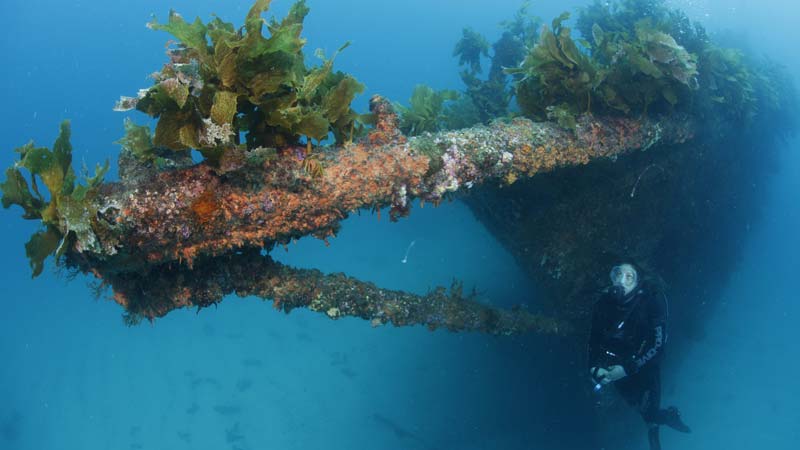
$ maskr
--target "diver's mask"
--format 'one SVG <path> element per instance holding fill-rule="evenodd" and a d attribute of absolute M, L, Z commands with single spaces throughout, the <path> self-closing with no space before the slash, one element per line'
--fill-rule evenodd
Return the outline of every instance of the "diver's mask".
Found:
<path fill-rule="evenodd" d="M 618 302 L 623 303 L 627 302 L 630 298 L 629 294 L 635 289 L 638 284 L 638 274 L 635 268 L 629 264 L 622 264 L 612 268 L 610 275 L 612 286 L 609 291 L 610 293 Z"/>

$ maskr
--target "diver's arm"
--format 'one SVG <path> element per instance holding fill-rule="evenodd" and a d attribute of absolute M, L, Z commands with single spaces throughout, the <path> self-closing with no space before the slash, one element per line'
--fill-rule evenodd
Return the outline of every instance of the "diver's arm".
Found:
<path fill-rule="evenodd" d="M 650 335 L 648 341 L 648 346 L 646 347 L 630 361 L 626 361 L 622 365 L 628 375 L 636 373 L 648 364 L 658 360 L 663 352 L 663 348 L 667 338 L 666 324 L 667 324 L 668 311 L 667 298 L 663 293 L 656 293 L 650 300 L 648 307 L 648 324 Z"/>
<path fill-rule="evenodd" d="M 595 367 L 598 367 L 602 359 L 601 337 L 600 310 L 600 303 L 595 305 L 592 318 L 591 330 L 589 336 L 587 357 L 588 367 L 590 370 Z"/>
<path fill-rule="evenodd" d="M 603 352 L 602 343 L 602 333 L 600 305 L 596 304 L 594 309 L 591 328 L 588 345 L 588 353 L 587 358 L 589 374 L 592 380 L 596 385 L 595 389 L 599 389 L 599 386 L 606 384 L 611 380 L 607 379 L 608 372 L 606 368 L 601 366 L 604 361 L 602 357 Z"/>

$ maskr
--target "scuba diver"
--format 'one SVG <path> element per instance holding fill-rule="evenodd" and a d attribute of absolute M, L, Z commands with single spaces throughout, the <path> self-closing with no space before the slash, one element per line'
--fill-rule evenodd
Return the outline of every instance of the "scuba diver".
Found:
<path fill-rule="evenodd" d="M 589 371 L 597 392 L 611 382 L 628 404 L 637 408 L 648 427 L 648 437 L 651 450 L 660 450 L 659 425 L 666 425 L 681 432 L 689 433 L 690 429 L 682 420 L 676 407 L 661 408 L 660 362 L 667 339 L 666 325 L 668 308 L 666 296 L 649 283 L 644 283 L 633 264 L 621 264 L 613 268 L 610 274 L 612 285 L 603 291 L 594 308 L 588 351 Z"/>

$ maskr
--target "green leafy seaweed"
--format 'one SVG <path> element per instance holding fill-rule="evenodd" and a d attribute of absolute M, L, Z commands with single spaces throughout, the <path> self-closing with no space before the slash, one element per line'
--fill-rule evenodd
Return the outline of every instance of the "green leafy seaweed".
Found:
<path fill-rule="evenodd" d="M 171 33 L 179 43 L 168 51 L 170 62 L 154 76 L 155 84 L 133 101 L 136 109 L 158 119 L 152 141 L 154 147 L 179 152 L 195 149 L 213 162 L 227 150 L 235 148 L 242 134 L 248 148 L 298 146 L 305 138 L 324 140 L 332 133 L 337 140 L 357 127 L 358 116 L 350 107 L 352 100 L 365 89 L 363 85 L 347 74 L 333 71 L 333 61 L 338 53 L 350 44 L 345 44 L 328 60 L 320 50 L 321 66 L 310 68 L 306 67 L 303 49 L 306 41 L 302 36 L 304 22 L 309 10 L 304 0 L 296 1 L 282 20 L 265 20 L 261 16 L 268 11 L 271 1 L 259 0 L 250 7 L 241 30 L 217 17 L 205 24 L 199 18 L 190 24 L 173 10 L 166 24 L 151 21 L 150 28 Z M 144 132 L 126 125 L 127 134 L 123 144 L 131 147 L 134 155 L 149 160 L 162 152 L 147 148 Z"/>
<path fill-rule="evenodd" d="M 456 91 L 448 90 L 437 91 L 428 86 L 418 84 L 414 89 L 408 107 L 397 104 L 396 107 L 400 114 L 400 128 L 406 135 L 418 135 L 423 133 L 440 131 L 446 127 L 447 121 L 445 104 L 456 100 L 459 96 Z"/>
<path fill-rule="evenodd" d="M 91 203 L 109 167 L 108 162 L 97 167 L 93 176 L 85 175 L 85 184 L 77 183 L 76 176 L 71 164 L 72 160 L 71 129 L 68 121 L 61 123 L 60 132 L 51 150 L 45 147 L 36 147 L 32 142 L 15 150 L 21 155 L 15 166 L 6 170 L 6 180 L 0 184 L 3 208 L 19 205 L 24 211 L 23 217 L 27 219 L 40 219 L 44 228 L 34 234 L 26 245 L 26 253 L 29 257 L 34 278 L 42 273 L 45 258 L 54 253 L 57 258 L 64 254 L 72 243 L 78 240 L 84 248 L 93 248 L 99 244 L 91 226 L 97 211 Z M 21 170 L 26 170 L 30 175 L 30 185 Z M 40 189 L 40 181 L 47 189 L 47 196 Z"/>
<path fill-rule="evenodd" d="M 462 37 L 457 43 L 453 52 L 453 56 L 459 56 L 459 65 L 468 66 L 471 71 L 477 73 L 481 73 L 481 57 L 488 57 L 488 53 L 489 45 L 487 40 L 479 33 L 471 28 L 464 28 L 462 31 Z"/>

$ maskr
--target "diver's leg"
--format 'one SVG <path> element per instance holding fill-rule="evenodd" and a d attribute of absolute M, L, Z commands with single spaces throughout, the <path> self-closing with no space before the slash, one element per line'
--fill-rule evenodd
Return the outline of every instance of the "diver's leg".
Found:
<path fill-rule="evenodd" d="M 639 373 L 641 386 L 639 405 L 639 411 L 648 428 L 648 439 L 650 450 L 661 450 L 660 437 L 660 399 L 661 395 L 660 386 L 660 371 L 658 367 L 652 365 L 645 368 Z"/>
<path fill-rule="evenodd" d="M 656 424 L 648 424 L 648 438 L 650 450 L 661 450 L 660 437 L 659 431 L 660 427 Z"/>
<path fill-rule="evenodd" d="M 652 417 L 653 413 L 650 400 L 653 381 L 651 371 L 645 370 L 615 382 L 617 389 L 621 395 L 630 406 L 637 409 L 648 426 L 648 438 L 650 445 L 650 450 L 661 450 L 658 424 L 654 422 Z M 657 413 L 657 405 L 655 410 Z"/>
<path fill-rule="evenodd" d="M 674 406 L 664 409 L 660 409 L 661 392 L 660 371 L 660 367 L 654 367 L 652 378 L 649 384 L 650 398 L 651 405 L 648 406 L 647 413 L 648 419 L 654 423 L 668 426 L 678 431 L 685 433 L 690 433 L 691 429 L 683 422 L 679 410 Z"/>
<path fill-rule="evenodd" d="M 660 406 L 661 396 L 660 367 L 653 365 L 645 367 L 640 373 L 643 387 L 641 392 L 640 409 L 641 414 L 646 423 L 651 424 L 662 424 Z"/>

